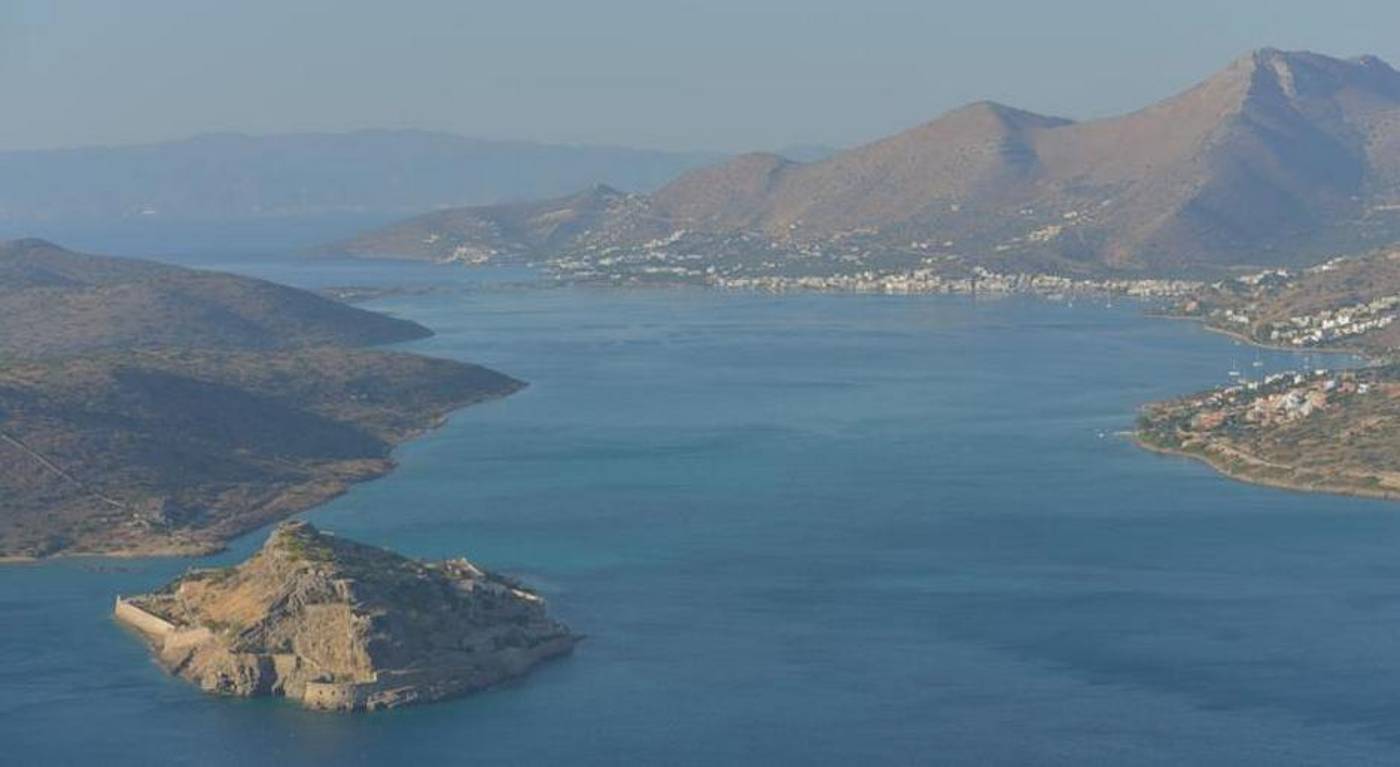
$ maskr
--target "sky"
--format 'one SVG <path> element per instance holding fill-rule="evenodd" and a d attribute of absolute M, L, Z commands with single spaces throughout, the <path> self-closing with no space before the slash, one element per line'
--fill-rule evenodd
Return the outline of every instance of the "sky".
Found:
<path fill-rule="evenodd" d="M 1185 88 L 1254 47 L 1304 48 L 1339 56 L 1372 53 L 1400 65 L 1400 0 L 959 0 L 491 0 L 0 0 L 0 149 L 139 143 L 220 131 L 266 133 L 412 127 L 490 138 L 737 152 L 809 144 L 849 147 L 917 124 L 967 102 L 988 98 L 1044 113 L 1083 118 L 1126 112 Z"/>

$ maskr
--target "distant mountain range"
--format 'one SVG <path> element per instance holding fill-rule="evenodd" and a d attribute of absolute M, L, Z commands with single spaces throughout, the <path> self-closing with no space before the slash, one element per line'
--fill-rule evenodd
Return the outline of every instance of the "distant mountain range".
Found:
<path fill-rule="evenodd" d="M 26 223 L 147 219 L 162 221 L 215 220 L 342 214 L 404 215 L 438 207 L 481 204 L 558 195 L 601 182 L 641 191 L 653 190 L 685 170 L 716 160 L 720 155 L 472 139 L 450 134 L 410 130 L 371 131 L 257 136 L 214 134 L 150 145 L 0 152 L 0 225 L 11 231 Z"/>
<path fill-rule="evenodd" d="M 514 258 L 624 259 L 662 240 L 675 253 L 715 260 L 746 250 L 748 262 L 811 259 L 840 246 L 851 264 L 915 265 L 958 261 L 1009 270 L 1178 274 L 1235 266 L 1313 261 L 1335 252 L 1400 238 L 1400 74 L 1375 56 L 1344 60 L 1311 53 L 1266 49 L 1252 52 L 1186 92 L 1125 116 L 1080 122 L 1040 115 L 989 102 L 975 103 L 894 136 L 807 163 L 758 152 L 692 171 L 651 194 L 623 194 L 607 187 L 539 203 L 441 210 L 332 246 L 331 252 L 468 261 Z"/>

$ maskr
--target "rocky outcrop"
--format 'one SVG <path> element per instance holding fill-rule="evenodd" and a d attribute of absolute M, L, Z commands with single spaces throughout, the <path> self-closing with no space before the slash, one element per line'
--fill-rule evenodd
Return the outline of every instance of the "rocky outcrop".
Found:
<path fill-rule="evenodd" d="M 61 554 L 143 555 L 196 554 L 217 550 L 231 538 L 293 515 L 343 493 L 355 483 L 381 476 L 393 469 L 392 448 L 436 426 L 453 410 L 511 394 L 525 384 L 480 366 L 383 350 L 324 347 L 283 350 L 158 349 L 96 353 L 37 361 L 0 361 L 0 555 L 40 557 Z"/>
<path fill-rule="evenodd" d="M 241 696 L 280 695 L 296 699 L 309 708 L 340 711 L 388 708 L 469 693 L 524 674 L 540 662 L 570 652 L 579 638 L 546 614 L 543 600 L 524 586 L 476 567 L 465 559 L 429 564 L 323 533 L 304 521 L 280 524 L 260 551 L 236 568 L 193 571 L 154 593 L 117 601 L 115 618 L 146 636 L 162 666 L 211 693 Z"/>

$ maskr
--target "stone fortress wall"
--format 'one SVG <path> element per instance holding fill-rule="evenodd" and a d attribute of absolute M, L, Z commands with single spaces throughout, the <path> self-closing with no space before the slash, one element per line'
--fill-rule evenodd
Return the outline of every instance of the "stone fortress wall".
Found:
<path fill-rule="evenodd" d="M 377 686 L 373 683 L 335 682 L 306 682 L 302 697 L 303 704 L 309 708 L 331 710 L 350 710 L 364 707 L 369 695 Z"/>
<path fill-rule="evenodd" d="M 115 601 L 114 616 L 118 621 L 132 627 L 153 638 L 163 639 L 176 631 L 176 627 L 169 622 L 157 616 L 118 596 Z"/>
<path fill-rule="evenodd" d="M 170 649 L 197 644 L 212 637 L 212 633 L 204 627 L 181 628 L 133 603 L 118 596 L 115 603 L 113 616 L 116 620 L 141 632 L 161 647 Z"/>
<path fill-rule="evenodd" d="M 211 632 L 203 627 L 181 628 L 119 596 L 115 600 L 113 615 L 117 621 L 139 631 L 161 648 L 170 649 L 200 642 L 211 637 Z M 304 704 L 312 708 L 331 710 L 347 710 L 364 708 L 370 695 L 381 690 L 383 686 L 372 682 L 307 682 L 302 697 Z M 273 658 L 280 671 L 293 665 L 295 660 L 291 655 Z"/>

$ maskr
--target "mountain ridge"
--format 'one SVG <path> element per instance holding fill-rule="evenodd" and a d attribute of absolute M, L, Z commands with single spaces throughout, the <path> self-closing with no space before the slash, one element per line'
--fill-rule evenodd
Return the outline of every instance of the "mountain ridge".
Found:
<path fill-rule="evenodd" d="M 413 340 L 431 336 L 431 331 L 416 323 L 354 308 L 305 291 L 254 278 L 174 266 L 151 261 L 91 255 L 69 251 L 41 238 L 0 241 L 0 352 L 14 357 L 57 356 L 110 349 L 158 346 L 186 346 L 271 349 L 324 344 L 358 346 Z"/>
<path fill-rule="evenodd" d="M 601 249 L 637 250 L 650 241 L 679 232 L 709 238 L 706 248 L 734 248 L 733 237 L 758 238 L 754 256 L 825 245 L 860 235 L 871 249 L 894 250 L 911 242 L 933 242 L 938 255 L 996 268 L 1176 275 L 1254 264 L 1319 260 L 1331 250 L 1400 235 L 1400 220 L 1377 214 L 1400 201 L 1400 74 L 1374 55 L 1347 59 L 1267 48 L 1248 53 L 1190 88 L 1125 115 L 1081 121 L 1041 115 L 994 102 L 977 101 L 904 131 L 806 164 L 766 153 L 751 153 L 686 173 L 649 195 L 634 195 L 630 203 L 567 242 L 518 239 L 499 253 L 576 259 Z M 369 235 L 399 230 L 400 251 L 377 254 L 443 259 L 438 241 L 473 248 L 471 232 L 412 218 Z M 452 218 L 484 229 L 501 217 L 500 209 L 480 207 L 454 210 Z M 537 215 L 567 214 L 574 206 L 566 197 L 538 203 Z M 351 239 L 339 251 L 363 254 L 366 241 Z M 719 256 L 690 241 L 701 257 Z"/>

